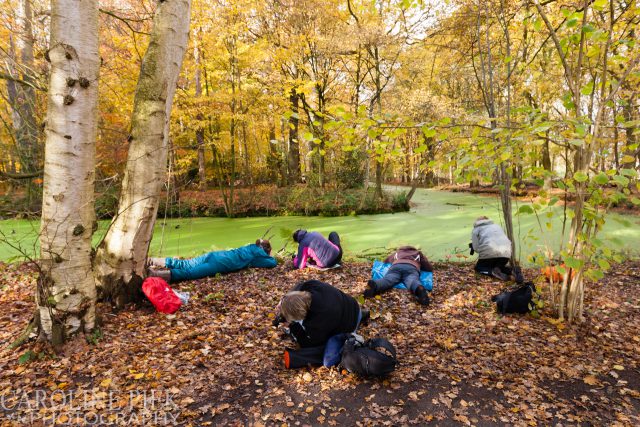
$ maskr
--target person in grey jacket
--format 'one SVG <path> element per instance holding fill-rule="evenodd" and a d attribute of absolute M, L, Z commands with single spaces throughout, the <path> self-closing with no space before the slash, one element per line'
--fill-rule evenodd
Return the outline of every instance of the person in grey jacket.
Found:
<path fill-rule="evenodd" d="M 500 226 L 494 223 L 485 216 L 481 216 L 474 222 L 471 238 L 471 255 L 478 252 L 478 260 L 475 266 L 475 270 L 479 273 L 492 276 L 502 280 L 508 280 L 512 274 L 512 268 L 506 266 L 510 261 L 512 253 L 512 246 L 510 241 Z"/>

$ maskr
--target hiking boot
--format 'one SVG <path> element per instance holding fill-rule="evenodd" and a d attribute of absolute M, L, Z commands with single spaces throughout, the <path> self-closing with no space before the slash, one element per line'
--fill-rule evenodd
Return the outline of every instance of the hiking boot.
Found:
<path fill-rule="evenodd" d="M 516 266 L 515 268 L 514 266 L 513 273 L 514 279 L 516 283 L 520 284 L 524 283 L 524 277 L 522 273 L 521 268 Z"/>
<path fill-rule="evenodd" d="M 370 311 L 368 310 L 362 309 L 361 312 L 361 318 L 360 325 L 362 326 L 366 326 L 369 324 L 370 316 Z"/>
<path fill-rule="evenodd" d="M 164 280 L 168 283 L 171 281 L 171 271 L 168 269 L 161 269 L 149 268 L 148 271 L 148 277 L 158 277 Z"/>
<path fill-rule="evenodd" d="M 502 272 L 500 268 L 498 267 L 494 267 L 491 271 L 491 276 L 498 279 L 503 281 L 507 281 L 509 280 L 509 276 Z"/>
<path fill-rule="evenodd" d="M 373 280 L 369 280 L 367 283 L 368 287 L 364 292 L 363 294 L 364 298 L 370 298 L 374 297 L 377 293 L 376 286 L 376 282 Z"/>
<path fill-rule="evenodd" d="M 430 299 L 425 288 L 421 286 L 416 289 L 415 294 L 417 300 L 421 305 L 428 306 L 430 303 Z"/>

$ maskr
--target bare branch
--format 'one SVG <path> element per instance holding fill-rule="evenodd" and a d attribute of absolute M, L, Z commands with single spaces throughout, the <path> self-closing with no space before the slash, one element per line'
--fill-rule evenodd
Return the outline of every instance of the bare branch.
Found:
<path fill-rule="evenodd" d="M 139 31 L 133 28 L 129 21 L 140 22 L 144 21 L 142 20 L 134 20 L 127 18 L 122 17 L 108 10 L 100 8 L 99 10 L 100 12 L 112 17 L 122 22 L 129 28 L 132 33 L 136 34 L 140 34 L 149 36 L 151 34 L 150 33 Z"/>
<path fill-rule="evenodd" d="M 0 72 L 0 79 L 9 80 L 15 82 L 24 86 L 28 86 L 40 91 L 47 91 L 47 87 L 39 84 L 37 81 L 32 82 L 24 80 L 6 73 L 2 72 Z"/>
<path fill-rule="evenodd" d="M 44 171 L 43 170 L 39 170 L 39 171 L 28 173 L 12 173 L 0 171 L 0 178 L 16 179 L 17 180 L 25 179 L 29 179 L 37 177 L 42 176 Z"/>

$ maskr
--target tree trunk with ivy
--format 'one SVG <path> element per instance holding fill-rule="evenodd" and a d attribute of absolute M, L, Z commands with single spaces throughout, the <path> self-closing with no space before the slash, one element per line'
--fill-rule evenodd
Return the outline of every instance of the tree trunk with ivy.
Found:
<path fill-rule="evenodd" d="M 119 308 L 140 297 L 140 284 L 145 274 L 145 263 L 154 228 L 162 186 L 166 179 L 170 114 L 177 81 L 188 40 L 191 0 L 157 0 L 150 42 L 143 59 L 134 99 L 129 150 L 120 198 L 118 211 L 96 255 L 95 266 L 97 278 L 103 297 L 109 299 Z"/>
<path fill-rule="evenodd" d="M 41 334 L 56 346 L 78 333 L 91 331 L 95 326 L 96 289 L 91 261 L 91 237 L 96 226 L 94 203 L 95 146 L 97 126 L 98 79 L 100 63 L 98 48 L 98 2 L 94 0 L 60 0 L 52 2 L 50 47 L 48 53 L 51 65 L 47 112 L 43 199 L 40 244 L 40 272 L 36 292 L 37 315 Z"/>

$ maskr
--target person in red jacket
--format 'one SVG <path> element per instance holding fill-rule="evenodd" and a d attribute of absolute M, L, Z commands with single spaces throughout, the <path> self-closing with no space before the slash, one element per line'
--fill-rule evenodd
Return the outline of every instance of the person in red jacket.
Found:
<path fill-rule="evenodd" d="M 400 283 L 404 283 L 409 291 L 414 294 L 420 304 L 424 305 L 428 305 L 430 301 L 426 290 L 420 281 L 420 271 L 432 272 L 433 269 L 427 258 L 422 252 L 415 248 L 410 246 L 402 246 L 386 258 L 384 262 L 393 264 L 382 279 L 368 281 L 368 287 L 364 292 L 364 298 L 370 298 L 387 291 Z"/>

